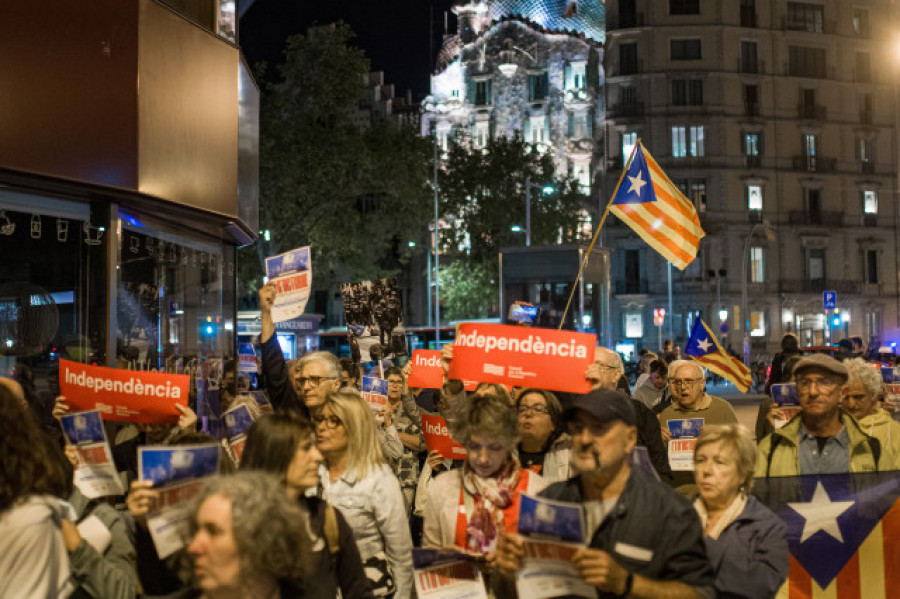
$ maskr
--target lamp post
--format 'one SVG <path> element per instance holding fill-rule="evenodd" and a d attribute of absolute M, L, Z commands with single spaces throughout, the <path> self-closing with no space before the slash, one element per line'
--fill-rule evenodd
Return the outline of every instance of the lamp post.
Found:
<path fill-rule="evenodd" d="M 740 317 L 743 336 L 743 349 L 744 363 L 749 365 L 749 320 L 747 312 L 747 267 L 749 259 L 749 254 L 750 244 L 754 234 L 759 227 L 764 227 L 768 240 L 774 240 L 774 229 L 767 220 L 763 220 L 763 222 L 754 224 L 745 240 L 742 257 L 741 296 L 741 312 Z"/>
<path fill-rule="evenodd" d="M 545 195 L 553 193 L 554 189 L 552 186 L 535 184 L 531 182 L 531 176 L 527 174 L 526 181 L 526 246 L 531 246 L 531 192 L 532 188 L 539 189 Z"/>

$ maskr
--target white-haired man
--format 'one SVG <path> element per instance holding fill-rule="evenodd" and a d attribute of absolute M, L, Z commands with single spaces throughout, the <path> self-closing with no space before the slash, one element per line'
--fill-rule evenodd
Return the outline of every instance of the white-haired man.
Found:
<path fill-rule="evenodd" d="M 663 439 L 667 444 L 670 438 L 669 421 L 703 419 L 703 426 L 710 424 L 737 424 L 737 417 L 731 405 L 723 399 L 706 394 L 705 385 L 705 370 L 696 362 L 688 360 L 675 360 L 669 366 L 669 382 L 672 404 L 662 411 L 659 419 Z M 693 471 L 677 470 L 673 472 L 676 487 L 694 484 Z"/>

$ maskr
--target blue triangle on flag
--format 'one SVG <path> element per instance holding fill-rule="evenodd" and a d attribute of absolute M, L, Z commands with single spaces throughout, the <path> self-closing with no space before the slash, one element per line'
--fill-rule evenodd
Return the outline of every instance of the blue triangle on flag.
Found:
<path fill-rule="evenodd" d="M 628 169 L 625 173 L 613 200 L 613 204 L 630 204 L 652 202 L 657 200 L 654 192 L 650 173 L 641 145 L 638 145 Z"/>
<path fill-rule="evenodd" d="M 857 551 L 875 527 L 900 496 L 900 473 L 892 471 L 879 473 L 850 473 L 811 475 L 757 479 L 754 483 L 753 493 L 786 522 L 789 551 L 823 590 L 829 585 Z"/>
<path fill-rule="evenodd" d="M 715 353 L 719 350 L 715 342 L 712 337 L 704 326 L 701 318 L 696 318 L 689 340 L 685 347 L 684 354 L 694 357 L 701 357 L 711 353 Z"/>

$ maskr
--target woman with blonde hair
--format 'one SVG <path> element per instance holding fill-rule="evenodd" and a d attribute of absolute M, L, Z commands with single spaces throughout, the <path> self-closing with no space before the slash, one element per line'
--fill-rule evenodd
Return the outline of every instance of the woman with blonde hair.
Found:
<path fill-rule="evenodd" d="M 739 424 L 705 425 L 696 442 L 694 455 L 695 477 L 700 494 L 693 503 L 704 529 L 704 538 L 708 558 L 716 573 L 715 586 L 718 596 L 757 598 L 773 597 L 788 575 L 788 550 L 785 527 L 781 519 L 749 493 L 755 472 L 756 447 L 748 430 Z"/>
<path fill-rule="evenodd" d="M 376 422 L 370 407 L 358 393 L 338 391 L 328 393 L 320 411 L 313 416 L 316 432 L 317 447 L 325 459 L 319 471 L 324 499 L 339 509 L 353 530 L 362 562 L 376 597 L 391 597 L 406 599 L 413 593 L 412 564 L 412 545 L 404 499 L 397 478 L 384 460 L 376 434 Z"/>

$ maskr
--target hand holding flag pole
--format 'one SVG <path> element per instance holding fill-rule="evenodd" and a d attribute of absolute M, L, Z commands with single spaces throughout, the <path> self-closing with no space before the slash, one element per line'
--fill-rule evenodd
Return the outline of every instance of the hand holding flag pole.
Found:
<path fill-rule="evenodd" d="M 705 236 L 696 211 L 692 203 L 670 180 L 638 139 L 597 228 L 591 243 L 583 259 L 569 297 L 559 328 L 563 326 L 581 276 L 610 210 L 668 261 L 683 271 L 695 259 L 701 238 Z M 628 183 L 624 188 L 622 184 L 627 175 Z"/>

